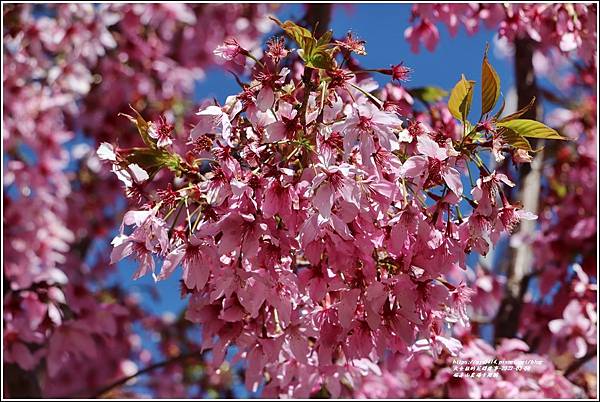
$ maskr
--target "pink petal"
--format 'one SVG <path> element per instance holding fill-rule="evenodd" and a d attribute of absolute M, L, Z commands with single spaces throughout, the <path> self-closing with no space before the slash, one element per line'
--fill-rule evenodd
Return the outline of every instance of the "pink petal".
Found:
<path fill-rule="evenodd" d="M 309 352 L 308 343 L 306 338 L 297 333 L 292 333 L 289 339 L 290 346 L 291 350 L 295 357 L 300 363 L 307 364 L 307 357 Z"/>
<path fill-rule="evenodd" d="M 257 96 L 257 106 L 259 110 L 264 112 L 273 106 L 275 99 L 275 95 L 273 89 L 269 86 L 263 85 Z"/>
<path fill-rule="evenodd" d="M 341 326 L 346 329 L 349 328 L 354 318 L 354 314 L 356 310 L 358 299 L 360 295 L 360 289 L 353 289 L 345 293 L 340 302 L 338 306 L 338 316 Z"/>
<path fill-rule="evenodd" d="M 416 30 L 412 27 L 408 27 L 404 32 L 404 36 L 406 40 L 410 43 L 412 52 L 418 54 L 419 52 L 419 38 L 417 34 L 416 35 Z"/>
<path fill-rule="evenodd" d="M 422 154 L 435 159 L 439 160 L 443 160 L 447 159 L 447 153 L 445 149 L 440 147 L 437 143 L 427 135 L 422 135 L 418 137 L 417 150 Z"/>
<path fill-rule="evenodd" d="M 334 214 L 333 213 L 330 217 L 334 228 L 337 233 L 345 240 L 349 240 L 353 239 L 352 235 L 349 228 L 347 224 L 340 219 Z"/>
<path fill-rule="evenodd" d="M 309 294 L 312 300 L 316 302 L 320 301 L 324 298 L 327 291 L 327 284 L 326 280 L 322 277 L 314 277 L 309 284 Z"/>
<path fill-rule="evenodd" d="M 233 251 L 237 249 L 240 245 L 241 230 L 239 226 L 235 228 L 233 225 L 237 223 L 231 220 L 228 222 L 228 227 L 223 230 L 221 239 L 219 241 L 219 253 L 226 255 Z"/>
<path fill-rule="evenodd" d="M 199 290 L 203 289 L 209 277 L 210 271 L 210 266 L 203 264 L 185 264 L 184 267 L 183 278 L 186 286 L 190 289 L 195 289 Z"/>
<path fill-rule="evenodd" d="M 334 193 L 330 185 L 326 183 L 321 185 L 316 192 L 316 193 L 312 200 L 313 204 L 323 218 L 329 219 L 334 200 Z"/>
<path fill-rule="evenodd" d="M 461 179 L 460 174 L 455 168 L 447 167 L 442 173 L 444 180 L 450 189 L 459 197 L 461 197 L 463 192 L 463 187 Z"/>
<path fill-rule="evenodd" d="M 398 222 L 392 228 L 390 232 L 390 236 L 389 249 L 390 252 L 397 256 L 401 255 L 403 251 L 405 242 L 408 235 L 409 234 L 407 230 L 406 226 Z"/>
<path fill-rule="evenodd" d="M 140 259 L 138 268 L 134 274 L 132 279 L 138 279 L 145 275 L 149 272 L 154 271 L 155 263 L 152 256 L 150 253 L 143 255 Z"/>
<path fill-rule="evenodd" d="M 515 210 L 515 213 L 520 219 L 525 220 L 537 220 L 538 218 L 539 217 L 535 214 L 531 212 L 522 210 Z"/>
<path fill-rule="evenodd" d="M 399 335 L 406 345 L 411 345 L 414 343 L 415 335 L 414 327 L 410 323 L 410 322 L 402 317 L 396 317 L 392 322 L 393 328 L 397 335 Z"/>
<path fill-rule="evenodd" d="M 134 211 L 129 211 L 124 215 L 123 220 L 123 225 L 134 225 L 138 227 L 142 225 L 146 220 L 150 216 L 153 214 L 153 211 L 142 211 L 132 210 Z"/>
<path fill-rule="evenodd" d="M 423 37 L 425 44 L 426 48 L 431 52 L 433 52 L 439 40 L 439 32 L 437 28 L 434 24 L 427 22 L 424 29 Z M 422 23 L 425 24 L 425 21 Z"/>
<path fill-rule="evenodd" d="M 256 391 L 261 380 L 263 376 L 262 374 L 264 366 L 264 363 L 266 359 L 261 347 L 257 346 L 248 353 L 247 358 L 248 365 L 245 373 L 246 377 L 245 382 L 246 388 L 254 392 Z"/>
<path fill-rule="evenodd" d="M 267 142 L 276 142 L 284 140 L 286 137 L 286 125 L 282 121 L 278 121 L 273 123 L 266 126 L 265 128 L 267 136 L 266 137 Z"/>
<path fill-rule="evenodd" d="M 454 338 L 441 336 L 436 336 L 435 338 L 436 342 L 438 342 L 451 354 L 449 355 L 456 356 L 462 349 L 462 345 L 460 341 Z"/>
<path fill-rule="evenodd" d="M 279 320 L 283 326 L 289 325 L 291 317 L 292 309 L 292 305 L 290 299 L 283 296 L 274 296 L 276 297 L 269 298 L 268 301 L 272 306 L 276 308 L 279 316 Z"/>
<path fill-rule="evenodd" d="M 125 240 L 118 244 L 114 245 L 110 255 L 110 263 L 113 264 L 132 254 L 133 250 L 132 243 L 130 240 Z"/>
<path fill-rule="evenodd" d="M 573 355 L 577 360 L 585 356 L 587 352 L 587 344 L 584 338 L 578 336 L 573 338 L 568 341 L 567 345 L 568 349 Z"/>
<path fill-rule="evenodd" d="M 259 313 L 260 308 L 264 302 L 267 289 L 265 285 L 261 282 L 257 281 L 252 278 L 253 282 L 250 284 L 246 284 L 246 287 L 242 290 L 238 291 L 238 298 L 240 303 L 253 318 L 257 317 Z"/>
<path fill-rule="evenodd" d="M 161 271 L 158 277 L 158 280 L 163 280 L 169 277 L 177 266 L 181 261 L 185 253 L 185 249 L 182 247 L 178 247 L 170 253 L 166 257 L 161 268 Z"/>
<path fill-rule="evenodd" d="M 423 156 L 413 156 L 406 160 L 403 164 L 400 170 L 400 175 L 404 177 L 408 177 L 410 178 L 417 177 L 423 174 L 426 169 L 427 163 L 427 158 Z"/>
<path fill-rule="evenodd" d="M 224 307 L 219 316 L 219 318 L 225 321 L 230 322 L 236 322 L 241 320 L 245 315 L 244 309 L 237 303 L 233 299 L 228 299 L 225 303 Z"/>

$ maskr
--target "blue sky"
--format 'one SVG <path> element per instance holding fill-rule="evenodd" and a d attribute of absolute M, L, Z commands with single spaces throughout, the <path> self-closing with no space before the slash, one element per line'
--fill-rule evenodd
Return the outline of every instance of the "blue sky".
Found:
<path fill-rule="evenodd" d="M 451 89 L 463 73 L 470 79 L 479 81 L 481 64 L 486 42 L 492 43 L 495 32 L 484 28 L 474 36 L 469 36 L 462 28 L 456 37 L 451 38 L 445 27 L 440 27 L 440 42 L 434 53 L 430 53 L 423 47 L 418 55 L 411 52 L 409 44 L 404 38 L 404 31 L 409 25 L 411 4 L 371 4 L 336 5 L 330 26 L 336 37 L 343 37 L 347 31 L 351 31 L 366 42 L 367 56 L 358 56 L 363 66 L 373 68 L 386 68 L 393 64 L 403 62 L 413 70 L 410 81 L 406 86 L 415 87 L 433 85 Z M 221 101 L 229 94 L 237 91 L 238 87 L 230 73 L 212 69 L 208 71 L 206 79 L 198 84 L 196 95 L 200 98 L 216 98 Z M 508 60 L 499 60 L 490 52 L 490 60 L 501 77 L 504 93 L 512 84 L 512 66 Z M 277 17 L 282 20 L 289 19 L 297 21 L 304 15 L 303 4 L 286 4 L 277 12 Z M 383 83 L 390 78 L 379 75 L 378 79 Z M 478 92 L 473 102 L 476 106 Z"/>

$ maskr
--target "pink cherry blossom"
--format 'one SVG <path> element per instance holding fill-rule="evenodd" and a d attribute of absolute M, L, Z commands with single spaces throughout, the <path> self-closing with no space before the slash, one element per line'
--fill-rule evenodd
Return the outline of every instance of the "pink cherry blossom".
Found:
<path fill-rule="evenodd" d="M 441 147 L 427 135 L 418 137 L 417 151 L 422 155 L 412 156 L 402 165 L 401 174 L 406 177 L 413 178 L 419 178 L 421 185 L 428 187 L 432 185 L 440 184 L 441 177 L 450 190 L 460 197 L 463 191 L 460 174 L 457 170 L 449 165 L 448 159 L 453 151 Z"/>
<path fill-rule="evenodd" d="M 484 25 L 498 33 L 509 47 L 525 39 L 532 46 L 534 71 L 545 102 L 556 102 L 544 121 L 571 141 L 546 140 L 542 164 L 537 213 L 521 208 L 521 168 L 542 154 L 517 148 L 495 130 L 497 119 L 488 115 L 467 125 L 453 116 L 444 100 L 423 99 L 423 89 L 403 86 L 410 70 L 402 63 L 386 68 L 365 69 L 353 56 L 366 54 L 366 43 L 352 35 L 323 35 L 316 58 L 304 49 L 318 27 L 283 29 L 261 49 L 262 36 L 276 24 L 268 17 L 278 6 L 259 4 L 12 5 L 6 8 L 3 57 L 5 175 L 4 220 L 4 349 L 7 397 L 138 397 L 141 390 L 122 379 L 132 375 L 153 397 L 236 397 L 240 384 L 264 397 L 401 398 L 595 398 L 596 302 L 596 141 L 596 7 L 591 5 L 490 5 L 474 4 L 415 4 L 406 36 L 415 52 L 422 44 L 432 51 L 439 40 L 438 21 L 446 25 L 452 37 L 463 27 L 470 35 Z M 132 287 L 112 276 L 125 258 L 133 260 L 136 280 L 151 272 L 156 281 L 175 277 L 185 310 L 182 314 L 157 314 L 153 305 L 169 282 Z M 221 103 L 215 99 L 191 106 L 196 81 L 213 67 L 229 70 L 241 88 Z M 458 375 L 456 360 L 510 360 L 511 369 L 491 378 Z M 513 284 L 509 255 L 515 245 L 530 247 L 533 258 L 522 281 Z M 504 242 L 524 220 L 537 218 L 533 233 Z M 371 73 L 391 75 L 393 81 L 380 88 Z M 13 385 L 24 378 L 32 383 L 23 391 Z M 525 360 L 537 361 L 528 371 L 521 366 Z M 316 6 L 308 4 L 306 23 Z"/>

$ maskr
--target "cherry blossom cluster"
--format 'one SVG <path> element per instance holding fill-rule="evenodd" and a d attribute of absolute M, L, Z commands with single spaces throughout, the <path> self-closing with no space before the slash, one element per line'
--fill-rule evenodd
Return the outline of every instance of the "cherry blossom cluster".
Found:
<path fill-rule="evenodd" d="M 555 4 L 498 4 L 464 3 L 462 4 L 416 4 L 412 6 L 412 26 L 406 29 L 405 36 L 414 52 L 418 52 L 420 45 L 424 45 L 430 52 L 434 50 L 439 40 L 439 33 L 436 23 L 444 23 L 453 37 L 462 25 L 468 34 L 475 34 L 482 25 L 489 29 L 497 29 L 499 36 L 512 42 L 517 38 L 530 39 L 542 49 L 558 49 L 565 53 L 576 51 L 580 58 L 591 62 L 597 54 L 596 44 L 597 30 L 597 5 L 580 3 L 576 4 L 559 3 Z"/>
<path fill-rule="evenodd" d="M 398 356 L 388 359 L 382 367 L 380 376 L 369 376 L 354 395 L 360 398 L 412 398 L 497 399 L 577 398 L 586 397 L 576 387 L 557 371 L 552 362 L 545 356 L 531 352 L 528 344 L 518 339 L 503 339 L 495 348 L 467 328 L 459 327 L 456 332 L 463 346 L 459 359 L 446 354 L 436 358 L 426 353 L 418 353 L 411 359 L 404 359 Z"/>
<path fill-rule="evenodd" d="M 204 78 L 205 70 L 213 66 L 223 66 L 238 72 L 243 71 L 243 67 L 232 63 L 225 64 L 223 59 L 214 55 L 212 51 L 228 37 L 235 36 L 239 43 L 249 48 L 255 47 L 259 37 L 273 27 L 265 14 L 273 8 L 264 4 L 231 4 L 226 6 L 217 4 L 196 5 L 170 4 L 160 5 L 136 5 L 114 4 L 106 7 L 105 12 L 118 15 L 119 20 L 112 28 L 115 40 L 115 47 L 109 58 L 101 59 L 94 68 L 94 73 L 103 78 L 94 86 L 82 105 L 80 123 L 84 131 L 98 140 L 114 140 L 115 132 L 124 132 L 127 126 L 113 116 L 128 109 L 129 104 L 155 117 L 164 110 L 172 110 L 174 118 L 180 114 L 181 104 L 188 101 L 193 93 L 195 80 Z M 125 143 L 136 137 L 120 136 L 121 145 L 136 145 Z"/>
<path fill-rule="evenodd" d="M 482 23 L 510 41 L 525 38 L 537 45 L 533 61 L 537 74 L 549 74 L 557 89 L 543 97 L 561 106 L 550 113 L 546 122 L 573 141 L 553 141 L 544 170 L 538 234 L 532 239 L 511 239 L 532 242 L 535 257 L 530 289 L 525 295 L 516 339 L 499 340 L 495 351 L 477 325 L 492 322 L 504 300 L 505 278 L 484 265 L 465 271 L 468 254 L 485 254 L 502 235 L 508 235 L 521 219 L 534 217 L 512 204 L 509 189 L 516 180 L 507 162 L 526 163 L 534 155 L 526 140 L 491 111 L 474 125 L 434 87 L 404 88 L 410 69 L 403 64 L 364 71 L 350 54 L 365 55 L 365 43 L 350 34 L 343 38 L 317 37 L 288 22 L 280 26 L 297 44 L 273 37 L 262 54 L 255 43 L 270 27 L 270 4 L 165 5 L 14 5 L 3 7 L 4 169 L 4 346 L 5 378 L 37 379 L 43 397 L 137 396 L 139 391 L 105 386 L 165 358 L 176 362 L 146 373 L 142 385 L 159 397 L 234 397 L 234 383 L 244 378 L 250 391 L 263 384 L 265 396 L 444 397 L 595 397 L 596 307 L 597 202 L 596 61 L 596 5 L 414 5 L 414 26 L 406 31 L 415 51 L 421 43 L 433 51 L 439 35 L 434 23 L 444 22 L 453 34 L 461 24 L 472 34 Z M 191 301 L 185 317 L 157 316 L 141 308 L 136 294 L 106 281 L 110 261 L 126 256 L 139 259 L 138 276 L 152 273 L 158 281 L 183 268 L 181 293 Z M 194 83 L 212 65 L 241 75 L 253 68 L 249 82 L 223 104 L 205 101 L 195 116 L 189 103 Z M 489 380 L 451 377 L 454 358 L 543 360 L 532 372 Z M 112 254 L 106 249 L 125 207 L 119 181 L 125 186 L 128 208 Z M 158 354 L 146 348 L 134 324 L 157 342 Z M 453 93 L 462 101 L 469 98 L 470 82 L 465 79 Z M 369 75 L 386 74 L 393 80 L 380 89 Z M 483 162 L 489 153 L 503 164 L 490 171 Z M 5 383 L 5 395 L 18 396 L 21 391 Z M 114 174 L 100 166 L 99 159 L 110 162 Z M 246 361 L 244 377 L 238 376 L 240 363 Z M 565 77 L 563 67 L 577 70 Z M 416 99 L 428 105 L 419 111 Z"/>
<path fill-rule="evenodd" d="M 3 143 L 7 158 L 4 174 L 4 276 L 8 290 L 4 299 L 4 362 L 14 362 L 23 370 L 32 371 L 45 362 L 47 377 L 56 377 L 63 367 L 71 367 L 70 361 L 96 356 L 95 336 L 108 351 L 95 367 L 99 374 L 114 375 L 114 366 L 109 361 L 120 359 L 119 354 L 128 349 L 125 337 L 115 337 L 124 331 L 124 308 L 97 300 L 76 277 L 69 277 L 78 255 L 69 253 L 79 234 L 69 226 L 69 207 L 67 201 L 72 191 L 69 164 L 70 156 L 64 145 L 75 136 L 66 123 L 68 113 L 76 110 L 76 101 L 90 89 L 85 83 L 90 74 L 87 65 L 95 62 L 114 44 L 104 24 L 104 17 L 94 13 L 91 5 L 58 7 L 56 16 L 35 18 L 27 7 L 5 7 L 3 87 L 5 93 Z M 94 376 L 76 381 L 67 381 L 74 386 L 57 392 L 81 391 L 88 385 L 93 386 L 103 378 Z M 52 380 L 42 379 L 39 385 L 52 387 Z M 87 370 L 79 369 L 78 374 L 83 375 Z"/>
<path fill-rule="evenodd" d="M 113 227 L 118 206 L 107 210 L 106 205 L 119 205 L 120 194 L 111 177 L 100 170 L 98 160 L 88 144 L 97 144 L 102 140 L 114 141 L 122 126 L 112 124 L 117 113 L 128 109 L 128 103 L 149 111 L 144 102 L 174 103 L 191 96 L 194 79 L 201 78 L 203 69 L 220 61 L 211 51 L 228 36 L 233 34 L 250 47 L 269 26 L 265 14 L 270 5 L 100 5 L 57 4 L 53 5 L 15 5 L 4 7 L 3 87 L 5 96 L 3 140 L 6 160 L 4 178 L 4 275 L 9 291 L 4 300 L 4 362 L 14 363 L 22 370 L 33 372 L 42 366 L 39 384 L 43 395 L 60 397 L 79 395 L 87 396 L 116 378 L 131 372 L 136 367 L 128 358 L 142 350 L 131 330 L 132 322 L 144 317 L 134 297 L 123 298 L 121 290 L 103 285 L 94 292 L 93 282 L 105 278 L 108 256 L 102 243 Z M 185 42 L 185 51 L 175 45 Z M 91 359 L 95 364 L 80 364 Z M 222 30 L 211 29 L 217 23 Z"/>
<path fill-rule="evenodd" d="M 575 394 L 596 397 L 595 384 L 596 373 L 593 358 L 596 353 L 597 306 L 596 301 L 597 215 L 597 135 L 596 126 L 597 104 L 595 92 L 597 71 L 596 26 L 597 4 L 557 5 L 417 5 L 413 6 L 413 16 L 422 20 L 406 31 L 415 51 L 422 42 L 432 51 L 438 40 L 437 28 L 432 24 L 438 21 L 445 23 L 453 36 L 461 24 L 473 34 L 483 22 L 490 29 L 498 29 L 499 35 L 512 42 L 518 39 L 529 39 L 534 45 L 533 65 L 536 73 L 550 81 L 555 88 L 542 90 L 544 100 L 553 104 L 546 121 L 573 141 L 552 145 L 551 156 L 544 164 L 538 232 L 530 239 L 513 239 L 512 243 L 532 242 L 534 261 L 517 334 L 539 353 L 548 356 L 557 368 L 563 371 L 567 379 L 581 388 Z M 475 317 L 493 319 L 502 301 L 504 290 L 503 279 L 478 269 L 473 306 L 482 306 L 474 311 Z"/>
<path fill-rule="evenodd" d="M 456 355 L 462 346 L 449 330 L 453 323 L 468 324 L 467 308 L 473 291 L 465 281 L 466 257 L 472 252 L 486 254 L 491 244 L 512 231 L 521 220 L 537 218 L 510 202 L 503 189 L 514 185 L 506 175 L 487 169 L 481 156 L 484 152 L 510 156 L 517 162 L 528 161 L 527 137 L 532 123 L 548 138 L 562 138 L 541 123 L 517 119 L 524 111 L 503 118 L 490 112 L 499 97 L 499 79 L 484 57 L 484 86 L 489 89 L 481 125 L 467 122 L 474 83 L 463 78 L 452 91 L 444 116 L 409 118 L 398 113 L 409 97 L 397 86 L 387 86 L 380 92 L 371 76 L 343 67 L 352 52 L 364 54 L 364 43 L 351 36 L 334 42 L 330 31 L 316 39 L 311 32 L 291 22 L 278 23 L 297 48 L 278 37 L 271 39 L 261 59 L 232 38 L 214 51 L 227 60 L 255 60 L 249 83 L 240 82 L 240 92 L 198 110 L 196 124 L 178 135 L 165 119 L 148 120 L 134 110 L 128 117 L 138 129 L 145 146 L 130 149 L 104 142 L 97 151 L 99 158 L 109 163 L 130 198 L 140 203 L 125 214 L 119 233 L 113 240 L 112 263 L 131 257 L 139 264 L 133 278 L 151 275 L 158 281 L 171 276 L 182 266 L 182 296 L 190 295 L 186 318 L 202 327 L 202 348 L 211 351 L 210 367 L 218 371 L 232 346 L 247 363 L 245 375 L 247 389 L 255 390 L 264 383 L 264 396 L 307 397 L 320 391 L 336 397 L 357 389 L 366 374 L 380 372 L 378 365 L 388 353 L 406 356 L 425 350 L 434 356 Z M 401 64 L 371 71 L 405 79 L 409 70 Z"/>
<path fill-rule="evenodd" d="M 468 281 L 474 291 L 469 308 L 470 327 L 454 326 L 454 333 L 463 345 L 458 358 L 445 353 L 437 357 L 422 351 L 409 360 L 400 355 L 388 356 L 380 366 L 381 373 L 370 374 L 352 396 L 360 398 L 466 398 L 470 399 L 489 398 L 576 398 L 595 397 L 595 365 L 591 359 L 582 368 L 575 365 L 582 359 L 595 355 L 597 318 L 595 300 L 597 289 L 581 266 L 565 259 L 564 253 L 551 252 L 552 259 L 559 253 L 571 269 L 561 268 L 564 274 L 557 278 L 557 270 L 543 258 L 538 266 L 548 267 L 550 274 L 540 273 L 540 281 L 550 283 L 548 276 L 553 277 L 553 288 L 560 284 L 560 289 L 550 305 L 542 301 L 551 293 L 541 285 L 542 296 L 526 301 L 519 331 L 520 338 L 500 339 L 494 347 L 481 336 L 479 331 L 484 324 L 492 323 L 501 303 L 504 290 L 503 277 L 496 276 L 479 267 Z M 536 253 L 550 252 L 548 246 L 541 247 L 542 238 L 534 243 Z M 462 359 L 488 363 L 482 364 L 458 364 Z M 577 253 L 581 253 L 581 248 L 577 248 Z"/>

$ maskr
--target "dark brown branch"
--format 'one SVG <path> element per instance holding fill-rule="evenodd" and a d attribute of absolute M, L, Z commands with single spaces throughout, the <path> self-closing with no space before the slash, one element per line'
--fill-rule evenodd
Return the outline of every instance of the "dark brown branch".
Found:
<path fill-rule="evenodd" d="M 523 300 L 529 286 L 531 279 L 538 274 L 534 272 L 523 276 L 520 283 L 518 294 L 514 295 L 508 291 L 503 300 L 496 316 L 493 321 L 495 324 L 495 336 L 496 342 L 502 338 L 513 338 L 518 330 L 520 321 L 519 320 L 523 305 Z"/>
<path fill-rule="evenodd" d="M 114 389 L 125 384 L 132 379 L 150 372 L 152 371 L 189 358 L 201 359 L 203 355 L 199 352 L 193 352 L 184 354 L 153 364 L 131 375 L 121 379 L 102 388 L 92 393 L 92 398 L 100 398 L 101 396 Z"/>
<path fill-rule="evenodd" d="M 540 88 L 539 92 L 542 97 L 549 102 L 567 108 L 573 108 L 573 101 L 566 98 L 562 97 L 557 94 L 546 88 Z"/>
<path fill-rule="evenodd" d="M 534 42 L 529 39 L 517 39 L 515 42 L 515 57 L 514 64 L 515 70 L 516 86 L 518 101 L 517 109 L 521 109 L 528 105 L 533 97 L 539 98 L 537 82 L 533 65 Z M 521 117 L 531 119 L 539 118 L 541 113 L 539 102 L 536 102 L 533 108 L 531 108 Z"/>
<path fill-rule="evenodd" d="M 37 379 L 37 374 L 33 371 L 26 371 L 22 369 L 16 364 L 3 363 L 3 377 L 4 393 L 3 397 L 12 398 L 20 398 L 33 399 L 42 398 L 42 395 L 39 383 Z"/>
<path fill-rule="evenodd" d="M 597 356 L 597 348 L 592 349 L 594 350 L 590 350 L 587 354 L 580 358 L 574 361 L 566 368 L 564 372 L 564 376 L 567 377 L 572 374 L 574 373 L 586 363 L 593 358 Z"/>

